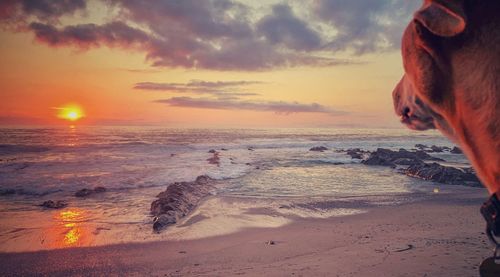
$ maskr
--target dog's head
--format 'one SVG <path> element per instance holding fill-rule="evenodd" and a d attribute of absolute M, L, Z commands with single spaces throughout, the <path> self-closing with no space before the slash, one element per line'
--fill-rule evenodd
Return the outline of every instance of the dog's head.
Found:
<path fill-rule="evenodd" d="M 409 128 L 415 130 L 426 130 L 435 128 L 433 113 L 431 109 L 427 106 L 424 103 L 415 92 L 415 89 L 412 83 L 407 76 L 404 76 L 393 91 L 394 108 L 402 123 L 403 123 Z"/>
<path fill-rule="evenodd" d="M 447 60 L 447 53 L 442 48 L 442 40 L 456 36 L 464 31 L 466 24 L 465 16 L 462 8 L 461 1 L 457 0 L 425 0 L 423 6 L 414 14 L 414 18 L 405 31 L 402 41 L 402 52 L 405 74 L 393 92 L 393 97 L 395 112 L 409 128 L 417 130 L 424 130 L 432 128 L 437 128 L 449 134 L 449 130 L 443 119 L 444 113 L 453 108 L 451 104 L 453 100 L 450 69 Z"/>

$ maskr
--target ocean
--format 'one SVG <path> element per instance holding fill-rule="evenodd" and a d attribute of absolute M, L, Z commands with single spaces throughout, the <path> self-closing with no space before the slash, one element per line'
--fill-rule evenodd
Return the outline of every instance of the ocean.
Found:
<path fill-rule="evenodd" d="M 201 223 L 181 224 L 177 230 L 156 234 L 152 232 L 152 218 L 149 212 L 151 201 L 172 182 L 193 181 L 200 175 L 207 175 L 219 181 L 221 185 L 215 194 L 239 204 L 235 219 L 246 210 L 273 205 L 281 206 L 301 202 L 356 198 L 375 199 L 382 204 L 390 204 L 401 200 L 398 196 L 419 195 L 473 188 L 437 184 L 408 177 L 391 168 L 365 166 L 345 153 L 345 149 L 356 148 L 372 151 L 378 148 L 399 149 L 414 149 L 416 144 L 454 147 L 452 143 L 435 131 L 418 132 L 402 129 L 181 129 L 155 127 L 106 127 L 72 126 L 53 128 L 0 128 L 0 251 L 24 251 L 83 246 L 92 246 L 113 243 L 181 239 L 219 234 L 222 228 L 213 226 L 227 221 L 216 221 L 193 233 Z M 205 213 L 202 218 L 216 218 L 219 211 L 235 210 L 235 206 L 224 206 L 211 200 L 204 204 Z M 455 166 L 470 166 L 464 156 L 446 152 L 432 154 Z M 44 209 L 39 205 L 47 200 L 65 200 L 69 206 L 59 210 Z M 73 196 L 79 189 L 105 187 L 107 192 L 81 198 Z M 349 214 L 362 211 L 344 208 L 322 215 L 329 216 Z M 220 164 L 208 163 L 212 149 L 219 152 Z M 302 209 L 295 212 L 299 216 L 314 216 L 314 211 Z M 276 222 L 267 221 L 265 225 L 286 224 L 286 220 L 276 217 Z M 308 151 L 314 146 L 323 146 L 329 149 L 322 152 Z M 250 218 L 239 227 L 254 226 Z"/>

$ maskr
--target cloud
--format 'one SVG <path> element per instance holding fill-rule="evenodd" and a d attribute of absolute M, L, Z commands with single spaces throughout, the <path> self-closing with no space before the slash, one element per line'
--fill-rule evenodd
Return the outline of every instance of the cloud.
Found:
<path fill-rule="evenodd" d="M 57 29 L 53 25 L 34 22 L 28 26 L 35 34 L 36 39 L 51 46 L 62 46 L 71 45 L 83 48 L 97 47 L 104 45 L 112 47 L 119 46 L 129 48 L 134 45 L 138 46 L 149 42 L 150 39 L 148 35 L 142 31 L 128 26 L 122 22 L 109 22 L 103 25 L 89 24 L 83 24 L 67 26 L 62 29 Z"/>
<path fill-rule="evenodd" d="M 263 17 L 257 24 L 257 30 L 264 35 L 267 40 L 273 45 L 280 45 L 295 50 L 301 50 L 308 51 L 318 49 L 321 45 L 321 36 L 309 26 L 308 23 L 300 19 L 294 15 L 290 7 L 286 5 L 280 4 L 272 7 L 272 14 Z"/>
<path fill-rule="evenodd" d="M 229 0 L 187 0 L 179 1 L 175 0 L 159 1 L 125 0 L 111 0 L 120 10 L 123 17 L 137 23 L 141 23 L 147 26 L 155 33 L 164 37 L 170 37 L 174 32 L 183 31 L 185 35 L 193 35 L 197 37 L 206 39 L 221 38 L 225 37 L 230 38 L 243 38 L 251 36 L 253 31 L 248 21 L 248 7 Z"/>
<path fill-rule="evenodd" d="M 258 71 L 299 66 L 331 66 L 357 64 L 357 60 L 336 58 L 338 52 L 343 51 L 352 52 L 355 59 L 362 54 L 395 50 L 399 45 L 399 39 L 403 29 L 417 5 L 415 1 L 387 0 L 318 0 L 306 3 L 300 2 L 265 6 L 259 10 L 242 1 L 230 0 L 175 0 L 153 1 L 125 0 L 97 0 L 88 3 L 84 0 L 5 0 L 0 3 L 0 22 L 15 22 L 21 30 L 33 33 L 37 41 L 52 47 L 72 47 L 86 50 L 97 47 L 106 47 L 137 51 L 144 54 L 147 62 L 156 67 L 205 69 L 214 70 Z M 65 25 L 58 19 L 63 16 L 74 16 L 80 11 L 93 12 L 108 8 L 108 17 L 101 23 L 73 24 Z M 92 20 L 90 15 L 86 20 Z"/>
<path fill-rule="evenodd" d="M 347 112 L 338 111 L 316 103 L 306 104 L 295 102 L 273 101 L 252 101 L 244 100 L 222 99 L 199 98 L 183 97 L 173 97 L 169 99 L 156 100 L 155 102 L 169 104 L 167 105 L 178 107 L 185 107 L 206 109 L 229 110 L 240 110 L 263 111 L 270 111 L 279 114 L 304 113 L 325 113 L 331 115 L 343 115 Z"/>
<path fill-rule="evenodd" d="M 258 96 L 259 94 L 242 90 L 247 86 L 261 84 L 264 82 L 254 81 L 214 81 L 192 80 L 186 83 L 162 83 L 146 82 L 136 83 L 134 89 L 161 91 L 165 91 L 175 93 L 187 93 L 204 94 L 212 96 L 199 98 L 189 97 L 174 97 L 167 99 L 161 99 L 153 102 L 168 104 L 169 106 L 224 110 L 241 110 L 264 111 L 270 111 L 280 114 L 303 113 L 323 113 L 333 115 L 341 115 L 346 113 L 316 103 L 306 104 L 295 102 L 274 101 L 252 100 L 245 99 L 246 96 Z"/>
<path fill-rule="evenodd" d="M 246 86 L 258 84 L 262 84 L 264 82 L 252 81 L 218 81 L 214 82 L 199 80 L 192 80 L 187 83 L 166 83 L 144 82 L 136 83 L 133 89 L 157 91 L 163 91 L 175 93 L 185 93 L 210 94 L 222 98 L 229 98 L 227 97 L 235 98 L 243 96 L 255 96 L 260 95 L 257 93 L 240 91 Z"/>
<path fill-rule="evenodd" d="M 159 90 L 179 92 L 184 92 L 188 91 L 195 92 L 212 92 L 230 88 L 234 89 L 239 87 L 257 84 L 261 84 L 264 82 L 252 81 L 218 81 L 214 82 L 198 80 L 192 80 L 187 83 L 166 83 L 144 82 L 137 83 L 134 85 L 134 89 L 151 90 Z"/>
<path fill-rule="evenodd" d="M 71 15 L 78 11 L 85 10 L 86 8 L 86 0 L 2 0 L 0 3 L 0 22 L 6 22 L 15 23 L 15 21 L 24 21 L 27 17 L 32 16 L 41 21 L 57 22 L 60 17 L 64 15 Z"/>
<path fill-rule="evenodd" d="M 125 68 L 118 68 L 118 70 L 121 70 L 133 73 L 142 73 L 146 74 L 155 73 L 159 73 L 162 71 L 159 69 L 143 69 Z"/>
<path fill-rule="evenodd" d="M 325 49 L 329 49 L 334 51 L 351 50 L 358 55 L 368 53 L 391 50 L 399 48 L 401 35 L 412 13 L 421 4 L 420 1 L 382 0 L 372 0 L 368 1 L 358 0 L 316 0 L 313 6 L 313 10 L 316 16 L 323 22 L 331 26 L 337 33 L 333 39 L 327 43 Z"/>

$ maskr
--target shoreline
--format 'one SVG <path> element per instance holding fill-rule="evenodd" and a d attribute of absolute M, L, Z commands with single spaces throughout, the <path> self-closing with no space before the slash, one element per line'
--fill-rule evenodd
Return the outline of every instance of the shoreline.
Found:
<path fill-rule="evenodd" d="M 369 207 L 367 213 L 325 218 L 294 218 L 292 222 L 278 227 L 246 228 L 233 233 L 198 239 L 157 241 L 144 243 L 130 243 L 101 246 L 14 253 L 0 253 L 0 275 L 6 276 L 40 274 L 45 275 L 102 275 L 111 274 L 175 276 L 192 275 L 208 276 L 245 274 L 252 276 L 264 274 L 274 276 L 306 275 L 327 276 L 365 276 L 379 274 L 383 276 L 422 275 L 438 276 L 442 275 L 465 276 L 477 275 L 477 268 L 482 259 L 491 254 L 491 248 L 484 233 L 484 222 L 478 211 L 487 194 L 484 190 L 431 195 L 415 202 L 384 206 Z M 273 216 L 264 210 L 252 210 L 250 214 Z M 181 225 L 194 217 L 188 217 Z"/>

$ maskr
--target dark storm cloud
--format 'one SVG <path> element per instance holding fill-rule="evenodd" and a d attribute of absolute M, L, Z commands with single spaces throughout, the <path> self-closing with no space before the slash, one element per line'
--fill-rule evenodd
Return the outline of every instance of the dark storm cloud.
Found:
<path fill-rule="evenodd" d="M 343 115 L 347 113 L 341 111 L 337 111 L 325 106 L 316 103 L 306 104 L 294 102 L 272 101 L 253 101 L 245 100 L 223 99 L 197 98 L 185 97 L 172 97 L 174 98 L 158 100 L 154 102 L 169 104 L 167 105 L 178 107 L 184 107 L 208 109 L 229 110 L 234 110 L 269 111 L 280 114 L 303 113 L 324 113 L 332 115 Z"/>
<path fill-rule="evenodd" d="M 64 15 L 77 15 L 79 10 L 94 10 L 83 0 L 30 0 L 19 1 L 5 0 L 0 3 L 0 22 L 15 22 L 21 27 L 15 30 L 32 31 L 37 40 L 50 46 L 68 46 L 83 49 L 105 46 L 142 52 L 150 64 L 157 67 L 201 68 L 199 69 L 254 71 L 297 66 L 328 66 L 352 64 L 359 62 L 335 58 L 337 51 L 347 51 L 356 55 L 397 49 L 400 35 L 418 1 L 390 0 L 317 0 L 308 4 L 301 3 L 299 9 L 291 3 L 269 6 L 267 11 L 257 10 L 250 5 L 232 0 L 163 0 L 140 1 L 136 0 L 101 0 L 93 3 L 100 3 L 99 8 L 113 9 L 108 23 L 96 24 L 85 24 L 63 25 L 57 20 Z M 298 14 L 300 7 L 306 10 Z"/>

